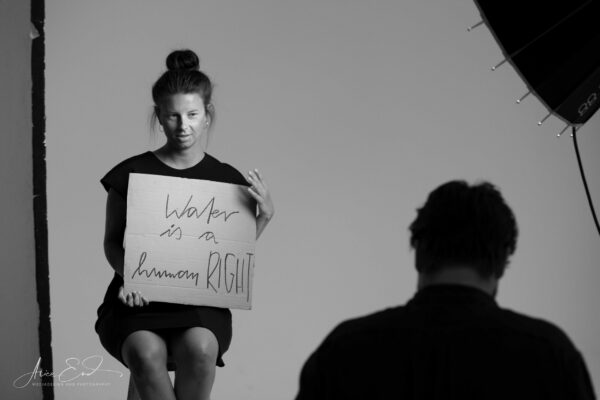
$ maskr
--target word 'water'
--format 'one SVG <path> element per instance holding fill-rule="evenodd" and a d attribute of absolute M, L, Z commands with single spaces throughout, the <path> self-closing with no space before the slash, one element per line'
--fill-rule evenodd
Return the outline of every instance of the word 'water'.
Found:
<path fill-rule="evenodd" d="M 239 211 L 226 211 L 215 209 L 215 197 L 212 197 L 202 209 L 202 207 L 198 208 L 190 205 L 194 195 L 190 195 L 183 209 L 174 208 L 170 210 L 169 205 L 170 195 L 167 194 L 165 209 L 165 218 L 167 219 L 174 215 L 177 219 L 188 218 L 194 218 L 198 219 L 204 216 L 206 217 L 206 223 L 210 224 L 211 219 L 216 219 L 222 216 L 225 222 L 233 215 L 239 213 Z"/>

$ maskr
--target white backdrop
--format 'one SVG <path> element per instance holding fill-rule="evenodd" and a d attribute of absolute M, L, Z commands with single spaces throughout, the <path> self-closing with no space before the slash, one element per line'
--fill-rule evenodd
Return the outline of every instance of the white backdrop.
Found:
<path fill-rule="evenodd" d="M 54 362 L 56 371 L 64 369 L 66 357 L 104 356 L 103 369 L 127 371 L 103 350 L 93 329 L 95 313 L 113 272 L 102 254 L 105 194 L 98 181 L 107 170 L 125 158 L 159 146 L 163 141 L 150 135 L 151 85 L 164 69 L 164 58 L 173 48 L 190 47 L 200 55 L 202 68 L 215 81 L 217 120 L 208 152 L 244 172 L 256 166 L 266 175 L 276 206 L 276 216 L 257 244 L 253 311 L 234 311 L 233 343 L 225 358 L 226 368 L 218 369 L 213 398 L 280 399 L 295 396 L 300 368 L 310 353 L 338 321 L 404 302 L 414 294 L 416 278 L 406 230 L 430 190 L 451 178 L 486 179 L 498 185 L 516 214 L 521 231 L 517 252 L 500 286 L 499 304 L 560 324 L 583 353 L 596 385 L 600 383 L 600 321 L 597 317 L 600 247 L 583 190 L 570 137 L 554 137 L 564 124 L 552 116 L 541 128 L 536 123 L 547 111 L 532 96 L 519 106 L 514 103 L 527 89 L 508 64 L 493 73 L 489 68 L 503 58 L 499 49 L 485 26 L 467 34 L 466 28 L 480 20 L 476 6 L 469 0 L 290 1 L 270 0 L 241 1 L 57 0 L 47 3 L 47 124 L 50 257 Z M 56 386 L 57 399 L 123 399 L 129 373 L 121 378 L 107 371 L 78 379 L 79 386 Z M 600 117 L 596 116 L 578 133 L 593 195 L 600 208 Z"/>

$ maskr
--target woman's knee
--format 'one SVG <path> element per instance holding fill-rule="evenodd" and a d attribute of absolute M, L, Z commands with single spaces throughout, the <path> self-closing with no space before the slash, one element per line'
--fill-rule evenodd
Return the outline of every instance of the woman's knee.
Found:
<path fill-rule="evenodd" d="M 218 341 L 212 332 L 203 328 L 191 328 L 175 339 L 173 345 L 173 355 L 175 362 L 179 365 L 185 366 L 187 370 L 202 373 L 209 371 L 215 368 L 216 362 L 218 355 Z"/>
<path fill-rule="evenodd" d="M 139 331 L 133 333 L 127 337 L 122 346 L 122 355 L 124 360 L 132 373 L 139 376 L 147 375 L 151 375 L 155 373 L 161 373 L 166 368 L 167 356 L 167 352 L 166 345 L 162 339 L 157 335 L 150 332 L 144 333 Z"/>

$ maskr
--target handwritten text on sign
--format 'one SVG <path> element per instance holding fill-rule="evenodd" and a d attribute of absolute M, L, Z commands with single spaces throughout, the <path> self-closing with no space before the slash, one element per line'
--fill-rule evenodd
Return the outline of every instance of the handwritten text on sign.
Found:
<path fill-rule="evenodd" d="M 256 235 L 255 203 L 243 186 L 218 182 L 143 174 L 130 173 L 127 200 L 127 225 L 125 237 L 125 259 L 124 278 L 126 291 L 139 291 L 151 301 L 214 306 L 228 308 L 251 309 L 251 302 L 255 239 Z"/>

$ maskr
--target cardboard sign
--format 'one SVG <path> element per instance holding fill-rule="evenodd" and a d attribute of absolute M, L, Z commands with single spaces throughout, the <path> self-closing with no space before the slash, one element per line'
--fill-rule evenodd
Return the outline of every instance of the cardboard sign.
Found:
<path fill-rule="evenodd" d="M 130 173 L 127 200 L 127 222 L 125 236 L 125 256 L 124 279 L 126 291 L 139 291 L 150 301 L 213 306 L 217 307 L 247 309 L 251 308 L 255 240 L 256 236 L 255 202 L 247 192 L 245 186 L 210 181 Z"/>

